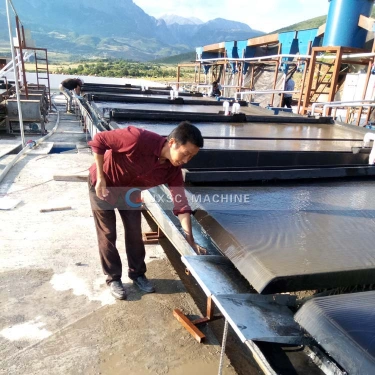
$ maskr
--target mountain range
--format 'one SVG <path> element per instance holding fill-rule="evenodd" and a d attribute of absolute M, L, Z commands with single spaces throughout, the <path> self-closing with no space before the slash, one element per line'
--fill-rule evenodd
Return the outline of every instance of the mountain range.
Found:
<path fill-rule="evenodd" d="M 186 18 L 173 15 L 166 15 L 158 19 L 148 15 L 131 0 L 113 0 L 109 3 L 102 0 L 13 0 L 12 2 L 24 27 L 30 29 L 38 47 L 48 48 L 49 53 L 54 52 L 82 58 L 97 57 L 110 57 L 146 61 L 191 51 L 196 47 L 218 42 L 248 39 L 265 33 L 252 29 L 246 24 L 219 18 L 205 22 L 195 18 Z M 0 24 L 6 25 L 5 5 L 3 0 L 0 4 Z M 9 37 L 6 28 L 2 28 L 0 32 L 0 40 L 2 46 Z"/>

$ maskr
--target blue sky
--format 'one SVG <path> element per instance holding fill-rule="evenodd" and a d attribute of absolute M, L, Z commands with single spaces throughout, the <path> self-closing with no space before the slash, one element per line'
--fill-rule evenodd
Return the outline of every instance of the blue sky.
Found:
<path fill-rule="evenodd" d="M 185 17 L 195 17 L 199 18 L 203 21 L 207 21 L 216 18 L 224 18 L 248 24 L 251 28 L 263 31 L 268 32 L 308 19 L 319 16 L 328 14 L 329 0 L 225 0 L 163 0 L 159 1 L 151 0 L 133 0 L 133 2 L 139 6 L 148 14 L 157 18 L 165 14 L 174 14 Z"/>

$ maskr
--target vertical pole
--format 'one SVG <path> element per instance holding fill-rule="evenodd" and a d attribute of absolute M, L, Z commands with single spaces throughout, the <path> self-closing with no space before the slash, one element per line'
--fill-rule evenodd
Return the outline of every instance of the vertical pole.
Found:
<path fill-rule="evenodd" d="M 251 64 L 251 73 L 250 82 L 249 89 L 252 90 L 253 90 L 254 80 L 254 66 L 255 65 Z"/>
<path fill-rule="evenodd" d="M 308 60 L 305 60 L 305 65 L 302 80 L 302 82 L 300 90 L 298 102 L 297 113 L 300 113 L 301 104 L 302 100 L 304 94 L 306 77 L 307 71 L 310 67 L 310 60 L 306 59 Z M 305 101 L 307 96 L 305 94 Z"/>
<path fill-rule="evenodd" d="M 199 66 L 198 77 L 198 86 L 200 84 L 200 80 L 201 70 L 201 62 L 199 62 Z"/>
<path fill-rule="evenodd" d="M 240 66 L 239 71 L 239 90 L 236 91 L 242 91 L 243 82 L 244 80 L 243 67 L 244 63 L 242 61 L 239 66 Z"/>
<path fill-rule="evenodd" d="M 275 90 L 277 82 L 278 74 L 278 68 L 280 64 L 281 60 L 281 57 L 279 57 L 277 63 L 276 61 L 275 71 L 274 80 L 272 89 Z M 273 92 L 271 99 L 271 104 L 273 107 L 274 103 L 274 98 L 275 94 Z M 278 46 L 278 50 L 277 54 L 280 55 L 281 49 L 281 43 L 280 42 Z"/>
<path fill-rule="evenodd" d="M 228 321 L 229 320 L 225 319 L 224 330 L 222 344 L 220 359 L 218 375 L 222 375 L 223 366 L 226 343 L 228 331 Z"/>
<path fill-rule="evenodd" d="M 346 116 L 345 123 L 349 123 L 350 120 L 351 110 L 352 107 L 348 107 L 346 111 Z"/>
<path fill-rule="evenodd" d="M 364 88 L 362 95 L 362 100 L 365 100 L 370 77 L 372 68 L 373 62 L 372 60 L 369 60 L 368 66 L 365 83 Z M 359 126 L 361 117 L 362 116 L 363 106 L 359 107 L 358 114 L 357 118 L 356 125 Z M 371 108 L 370 106 L 368 109 L 368 112 L 370 112 Z"/>
<path fill-rule="evenodd" d="M 214 304 L 212 300 L 212 296 L 208 296 L 210 297 L 207 297 L 207 307 L 206 316 L 210 321 L 213 318 L 214 314 Z"/>
<path fill-rule="evenodd" d="M 305 83 L 307 70 L 310 69 L 310 60 L 308 59 L 306 60 L 305 61 L 305 65 L 302 80 L 302 82 L 299 95 L 297 111 L 298 115 L 300 112 L 301 102 L 302 100 L 305 88 Z M 308 51 L 307 55 L 311 55 L 311 46 L 312 44 L 310 40 L 308 46 L 307 52 Z M 306 101 L 306 97 L 305 95 L 305 99 Z"/>
<path fill-rule="evenodd" d="M 313 47 L 309 66 L 309 70 L 307 84 L 303 106 L 301 115 L 306 114 L 306 112 L 310 103 L 310 95 L 314 76 L 316 61 L 316 52 L 314 48 Z"/>
<path fill-rule="evenodd" d="M 372 110 L 374 110 L 375 108 L 369 107 L 366 118 L 365 123 L 367 124 L 369 121 L 371 116 Z M 372 48 L 372 51 L 374 54 L 375 50 L 375 40 L 374 40 Z M 373 97 L 374 91 L 374 87 L 373 87 L 370 97 L 371 98 Z M 375 64 L 375 58 L 373 58 L 373 64 Z"/>
<path fill-rule="evenodd" d="M 338 80 L 339 71 L 341 64 L 343 51 L 341 47 L 338 47 L 336 53 L 336 57 L 334 65 L 333 76 L 331 80 L 331 85 L 329 93 L 328 100 L 330 102 L 334 101 L 334 97 L 336 93 L 336 87 Z M 330 116 L 332 111 L 331 108 L 328 108 L 328 114 L 326 115 Z"/>
<path fill-rule="evenodd" d="M 255 65 L 251 64 L 251 73 L 250 86 L 250 90 L 251 92 L 254 88 L 254 66 Z M 249 98 L 249 102 L 250 104 L 253 100 L 253 98 L 251 94 L 250 94 Z"/>
<path fill-rule="evenodd" d="M 6 8 L 8 24 L 8 27 L 10 42 L 14 71 L 15 79 L 15 85 L 16 89 L 17 101 L 19 120 L 22 143 L 23 148 L 25 145 L 24 131 L 23 124 L 22 112 L 20 98 L 20 93 L 17 68 L 15 56 L 15 52 L 12 33 L 11 28 L 11 24 L 9 10 L 9 1 L 5 0 L 6 4 Z"/>
<path fill-rule="evenodd" d="M 27 85 L 25 68 L 24 64 L 23 53 L 23 41 L 21 37 L 21 32 L 19 24 L 19 19 L 17 15 L 16 16 L 16 24 L 19 49 L 20 60 L 21 64 L 20 65 L 22 70 L 23 84 L 25 88 L 26 99 L 28 99 L 28 90 Z"/>
<path fill-rule="evenodd" d="M 227 64 L 226 60 L 224 60 L 223 71 L 223 86 L 227 85 L 226 84 L 226 68 Z M 226 97 L 226 87 L 224 87 L 223 90 L 223 96 Z"/>
<path fill-rule="evenodd" d="M 178 64 L 177 71 L 177 92 L 179 89 L 180 75 L 180 67 Z"/>

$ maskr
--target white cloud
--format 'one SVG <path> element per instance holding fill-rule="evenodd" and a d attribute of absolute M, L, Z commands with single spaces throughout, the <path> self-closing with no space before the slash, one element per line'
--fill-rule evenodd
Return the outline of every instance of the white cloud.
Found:
<path fill-rule="evenodd" d="M 217 18 L 222 18 L 242 22 L 247 24 L 254 29 L 270 32 L 276 29 L 308 19 L 322 15 L 327 14 L 329 4 L 328 0 L 269 0 L 261 2 L 253 0 L 239 0 L 232 2 L 225 0 L 207 0 L 203 2 L 200 0 L 164 0 L 160 3 L 153 0 L 134 0 L 134 3 L 141 7 L 146 13 L 157 18 L 165 14 L 174 14 L 185 17 L 196 17 L 206 21 Z"/>

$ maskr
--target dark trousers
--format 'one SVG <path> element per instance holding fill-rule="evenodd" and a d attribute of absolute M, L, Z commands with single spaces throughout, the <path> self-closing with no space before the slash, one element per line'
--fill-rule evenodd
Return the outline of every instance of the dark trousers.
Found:
<path fill-rule="evenodd" d="M 141 210 L 124 207 L 123 201 L 113 206 L 105 201 L 100 200 L 96 195 L 95 189 L 89 181 L 89 196 L 97 233 L 99 251 L 102 268 L 105 275 L 107 275 L 107 284 L 115 280 L 120 280 L 122 276 L 122 263 L 116 245 L 117 234 L 116 231 L 116 221 L 115 208 L 117 208 L 123 222 L 125 233 L 125 245 L 128 262 L 128 274 L 129 278 L 134 280 L 139 276 L 144 275 L 146 271 L 145 256 L 145 249 L 142 237 L 141 220 Z"/>
<path fill-rule="evenodd" d="M 284 96 L 282 101 L 281 106 L 282 107 L 286 106 L 288 108 L 292 108 L 291 103 L 292 105 L 292 97 L 286 97 Z"/>

